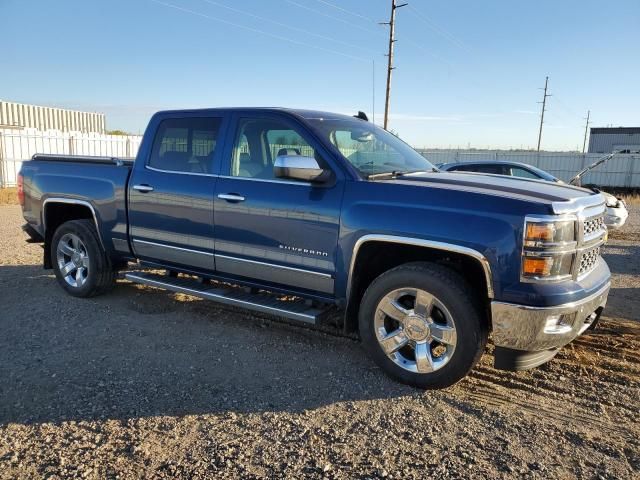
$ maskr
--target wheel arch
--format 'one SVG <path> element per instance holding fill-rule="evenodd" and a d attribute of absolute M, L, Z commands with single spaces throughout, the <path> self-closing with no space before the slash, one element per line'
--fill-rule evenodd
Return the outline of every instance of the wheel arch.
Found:
<path fill-rule="evenodd" d="M 96 210 L 90 202 L 84 200 L 61 197 L 51 197 L 44 200 L 42 208 L 42 224 L 45 242 L 44 243 L 44 268 L 52 268 L 50 257 L 48 254 L 51 244 L 51 240 L 56 229 L 62 224 L 71 220 L 84 219 L 88 219 L 94 222 L 98 236 L 99 243 L 102 250 L 106 251 L 100 230 Z"/>
<path fill-rule="evenodd" d="M 494 297 L 493 278 L 490 262 L 480 251 L 459 245 L 410 237 L 371 234 L 360 237 L 355 243 L 349 267 L 346 292 L 347 305 L 345 309 L 344 330 L 353 332 L 357 329 L 359 306 L 359 299 L 373 279 L 388 270 L 402 264 L 418 261 L 429 261 L 442 264 L 458 271 L 462 277 L 475 284 L 480 283 L 483 298 L 479 299 L 488 305 L 488 301 Z"/>

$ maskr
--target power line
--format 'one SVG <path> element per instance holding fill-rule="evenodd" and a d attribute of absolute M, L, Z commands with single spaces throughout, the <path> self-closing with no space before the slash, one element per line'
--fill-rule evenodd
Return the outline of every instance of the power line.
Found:
<path fill-rule="evenodd" d="M 544 122 L 544 116 L 546 107 L 546 103 L 547 97 L 552 96 L 549 94 L 547 94 L 548 84 L 548 75 L 545 80 L 544 92 L 543 97 L 543 101 L 538 103 L 542 103 L 542 106 L 540 122 L 537 149 L 538 153 L 540 151 L 542 131 L 542 127 Z"/>
<path fill-rule="evenodd" d="M 426 17 L 410 5 L 408 6 L 415 12 L 417 17 L 435 31 L 458 47 L 472 54 L 463 42 L 431 20 Z M 346 20 L 309 7 L 293 0 L 284 0 L 289 3 L 303 9 L 326 17 L 353 27 L 369 33 L 379 33 Z M 453 64 L 426 48 L 420 43 L 413 40 L 409 37 L 403 36 L 404 41 L 415 46 L 436 60 L 444 64 L 450 69 L 455 68 Z M 325 0 L 315 0 L 318 2 L 367 21 L 375 22 L 371 18 L 361 14 L 334 4 Z M 479 85 L 472 80 L 470 81 L 481 88 L 485 88 Z"/>
<path fill-rule="evenodd" d="M 561 97 L 558 97 L 556 92 L 556 94 L 554 94 L 554 102 L 557 102 L 559 106 L 565 110 L 570 116 L 575 117 L 581 117 L 581 115 L 577 113 L 564 102 L 563 102 Z"/>
<path fill-rule="evenodd" d="M 431 27 L 439 33 L 449 39 L 450 41 L 459 43 L 460 48 L 466 49 L 461 41 L 445 30 L 439 27 L 432 21 L 424 17 L 420 19 L 425 22 L 429 22 Z M 371 22 L 378 23 L 374 19 L 331 3 L 325 0 L 315 0 L 318 2 L 334 8 L 341 11 Z M 405 41 L 415 46 L 434 58 L 434 59 L 453 67 L 453 65 L 431 51 L 427 49 L 421 44 L 406 36 Z M 288 2 L 318 13 L 322 13 L 299 4 L 296 2 Z M 407 5 L 419 16 L 423 15 L 410 5 Z M 340 21 L 344 20 L 331 16 L 328 17 Z M 366 29 L 364 30 L 368 32 L 375 33 L 372 30 Z M 348 24 L 353 26 L 351 23 L 347 22 Z"/>
<path fill-rule="evenodd" d="M 315 49 L 363 62 L 369 62 L 369 59 L 364 58 L 319 46 L 292 39 L 244 25 L 222 19 L 206 14 L 192 10 L 173 4 L 157 0 L 149 0 L 155 3 L 166 7 L 171 8 L 207 19 L 213 21 L 260 34 L 283 41 L 297 45 Z"/>
<path fill-rule="evenodd" d="M 404 37 L 404 41 L 416 47 L 424 52 L 436 60 L 443 63 L 449 67 L 454 69 L 454 65 L 428 49 L 421 44 L 415 41 L 408 37 Z"/>
<path fill-rule="evenodd" d="M 438 34 L 448 40 L 454 45 L 470 54 L 473 54 L 470 50 L 462 41 L 427 17 L 414 7 L 409 4 L 409 8 L 415 13 L 416 17 L 424 23 L 430 28 Z"/>
<path fill-rule="evenodd" d="M 300 8 L 325 17 L 330 18 L 334 20 L 339 22 L 369 33 L 375 34 L 379 34 L 379 32 L 371 29 L 366 28 L 348 21 L 342 18 L 331 15 L 316 9 L 311 8 L 296 1 L 292 0 L 284 0 L 288 3 Z"/>
<path fill-rule="evenodd" d="M 427 49 L 421 44 L 408 37 L 405 37 L 405 41 L 415 46 L 434 58 L 434 59 L 446 64 L 450 67 L 454 67 L 451 63 Z M 424 17 L 420 20 L 430 23 L 432 28 L 442 35 L 449 39 L 450 41 L 459 43 L 460 48 L 466 49 L 462 43 L 462 42 L 442 28 L 438 27 L 434 22 Z M 316 0 L 316 1 L 352 15 L 374 23 L 378 23 L 373 19 L 358 13 L 333 4 L 325 0 Z M 407 5 L 419 16 L 423 15 L 410 5 Z M 342 21 L 336 17 L 328 16 L 331 18 Z M 303 7 L 295 2 L 289 2 L 297 5 Z M 366 31 L 375 33 L 371 30 L 366 29 Z"/>
<path fill-rule="evenodd" d="M 369 21 L 375 23 L 375 20 L 371 18 L 356 12 L 351 11 L 339 6 L 329 2 L 325 0 L 315 0 L 318 2 L 331 7 L 333 8 L 349 14 Z"/>
<path fill-rule="evenodd" d="M 241 10 L 218 2 L 211 0 L 202 0 L 202 1 L 211 5 L 221 7 L 236 13 L 250 17 L 298 32 L 313 36 L 325 40 L 334 42 L 348 47 L 361 49 L 372 53 L 376 51 L 369 48 L 360 46 L 309 31 L 308 30 L 292 26 L 281 22 L 257 15 L 253 13 Z"/>

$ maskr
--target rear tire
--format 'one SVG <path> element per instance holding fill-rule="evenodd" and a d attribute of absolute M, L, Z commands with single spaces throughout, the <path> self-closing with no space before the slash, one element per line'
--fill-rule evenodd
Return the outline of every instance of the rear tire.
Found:
<path fill-rule="evenodd" d="M 461 276 L 444 266 L 423 262 L 417 262 L 399 266 L 384 273 L 374 280 L 364 294 L 359 311 L 359 329 L 364 348 L 376 363 L 389 375 L 400 382 L 424 389 L 437 389 L 451 386 L 466 376 L 479 360 L 486 346 L 488 333 L 487 323 L 482 316 L 479 302 L 470 294 L 473 290 Z"/>
<path fill-rule="evenodd" d="M 86 219 L 79 219 L 66 222 L 59 226 L 52 238 L 50 250 L 51 263 L 57 279 L 59 283 L 70 295 L 78 297 L 91 297 L 104 293 L 113 287 L 116 273 L 111 261 L 102 248 L 94 222 Z"/>

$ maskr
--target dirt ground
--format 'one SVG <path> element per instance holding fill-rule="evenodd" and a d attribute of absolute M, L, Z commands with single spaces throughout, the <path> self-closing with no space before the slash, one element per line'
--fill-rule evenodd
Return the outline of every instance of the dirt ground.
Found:
<path fill-rule="evenodd" d="M 49 271 L 41 270 L 41 247 L 24 243 L 18 206 L 1 206 L 0 215 L 0 478 L 422 478 L 640 478 L 640 206 L 634 206 L 628 227 L 613 236 L 604 253 L 614 275 L 609 304 L 600 327 L 564 349 L 551 363 L 530 372 L 503 373 L 492 368 L 491 346 L 471 376 L 447 391 L 423 392 L 392 382 L 365 356 L 358 342 L 191 298 L 121 282 L 112 293 L 91 300 L 77 299 L 64 294 Z"/>

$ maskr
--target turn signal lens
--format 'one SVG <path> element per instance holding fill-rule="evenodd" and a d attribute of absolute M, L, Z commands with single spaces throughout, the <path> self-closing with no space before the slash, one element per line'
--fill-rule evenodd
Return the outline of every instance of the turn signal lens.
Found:
<path fill-rule="evenodd" d="M 530 258 L 525 257 L 523 263 L 523 271 L 524 275 L 529 276 L 549 276 L 553 265 L 553 257 L 534 258 L 528 257 Z"/>

